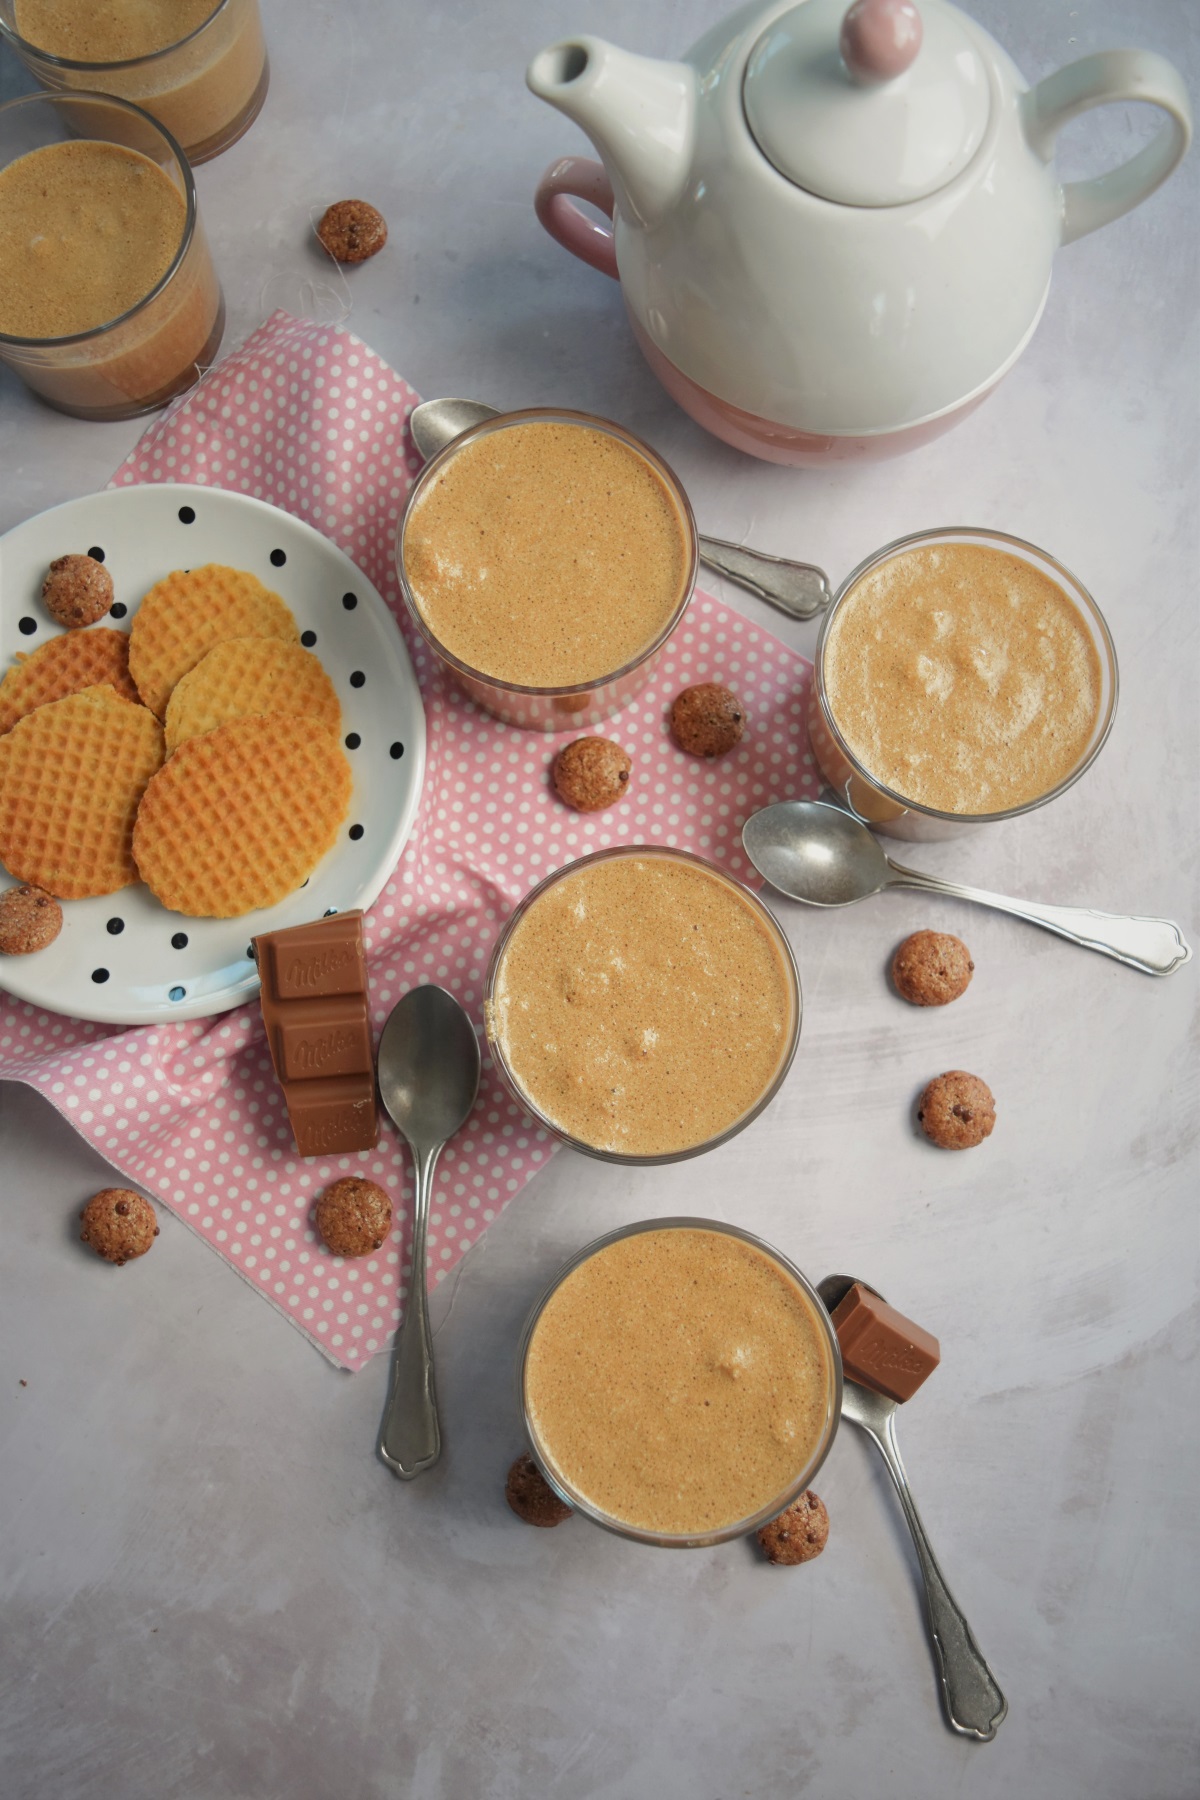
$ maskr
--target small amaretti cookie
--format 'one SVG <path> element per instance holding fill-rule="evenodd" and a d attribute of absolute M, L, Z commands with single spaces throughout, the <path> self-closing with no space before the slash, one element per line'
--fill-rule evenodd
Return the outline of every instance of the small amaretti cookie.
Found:
<path fill-rule="evenodd" d="M 682 691 L 672 704 L 669 721 L 671 734 L 679 748 L 697 757 L 714 758 L 728 753 L 742 738 L 746 724 L 746 712 L 737 696 L 728 688 L 716 683 L 703 683 Z"/>
<path fill-rule="evenodd" d="M 114 585 L 111 575 L 101 562 L 89 555 L 69 554 L 52 560 L 41 589 L 43 603 L 53 619 L 68 629 L 79 629 L 89 625 L 110 612 L 114 596 Z"/>
<path fill-rule="evenodd" d="M 531 1455 L 524 1453 L 515 1460 L 508 1471 L 505 1489 L 506 1498 L 512 1511 L 525 1523 L 542 1528 L 554 1527 L 572 1516 L 572 1510 L 551 1488 Z"/>
<path fill-rule="evenodd" d="M 901 943 L 894 955 L 891 971 L 895 989 L 903 999 L 917 1006 L 938 1006 L 947 1004 L 962 996 L 970 982 L 975 966 L 966 945 L 957 936 L 928 930 L 922 930 L 912 934 Z"/>
<path fill-rule="evenodd" d="M 829 1533 L 829 1518 L 825 1505 L 813 1490 L 807 1490 L 782 1513 L 759 1529 L 756 1536 L 767 1560 L 775 1565 L 792 1566 L 812 1560 L 825 1548 Z"/>
<path fill-rule="evenodd" d="M 388 240 L 387 224 L 382 214 L 371 204 L 360 199 L 347 199 L 335 203 L 327 208 L 316 228 L 318 238 L 328 253 L 339 263 L 355 264 L 367 260 L 382 250 Z"/>
<path fill-rule="evenodd" d="M 333 1254 L 346 1257 L 362 1257 L 380 1249 L 391 1230 L 393 1214 L 392 1202 L 387 1192 L 376 1183 L 358 1177 L 347 1177 L 334 1182 L 319 1195 L 314 1211 L 314 1222 L 321 1239 Z"/>
<path fill-rule="evenodd" d="M 990 1136 L 995 1124 L 995 1103 L 990 1089 L 979 1077 L 962 1070 L 951 1070 L 941 1074 L 926 1086 L 917 1103 L 917 1118 L 926 1136 L 938 1147 L 955 1150 L 976 1146 Z"/>
<path fill-rule="evenodd" d="M 22 883 L 0 893 L 0 955 L 30 955 L 46 947 L 56 939 L 62 929 L 63 913 L 59 902 L 42 888 Z"/>
<path fill-rule="evenodd" d="M 153 1207 L 146 1198 L 134 1190 L 119 1188 L 107 1188 L 96 1193 L 87 1203 L 81 1216 L 81 1241 L 89 1245 L 104 1260 L 119 1266 L 148 1252 L 159 1232 Z"/>
<path fill-rule="evenodd" d="M 597 736 L 587 736 L 575 740 L 558 752 L 553 765 L 553 782 L 557 793 L 566 804 L 579 811 L 599 811 L 616 803 L 627 795 L 631 771 L 631 759 L 623 748 L 611 740 Z"/>

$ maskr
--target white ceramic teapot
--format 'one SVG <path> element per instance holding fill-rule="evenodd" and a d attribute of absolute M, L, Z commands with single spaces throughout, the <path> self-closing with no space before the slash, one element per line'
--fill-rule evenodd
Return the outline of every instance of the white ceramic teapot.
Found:
<path fill-rule="evenodd" d="M 1086 56 L 1030 88 L 991 36 L 945 0 L 845 0 L 756 0 L 714 28 L 677 64 L 635 56 L 589 36 L 561 41 L 538 54 L 526 75 L 530 88 L 585 129 L 604 161 L 565 157 L 545 172 L 534 202 L 543 225 L 566 249 L 620 280 L 635 334 L 651 366 L 678 403 L 715 435 L 762 458 L 791 464 L 898 452 L 940 434 L 984 398 L 1029 342 L 1046 300 L 1054 251 L 1138 205 L 1171 173 L 1190 143 L 1191 116 L 1181 76 L 1153 52 L 1121 50 Z M 1167 115 L 1157 134 L 1130 162 L 1091 180 L 1060 185 L 1050 160 L 1060 127 L 1095 104 L 1149 100 Z M 569 196 L 588 200 L 612 217 L 612 230 L 584 214 Z"/>

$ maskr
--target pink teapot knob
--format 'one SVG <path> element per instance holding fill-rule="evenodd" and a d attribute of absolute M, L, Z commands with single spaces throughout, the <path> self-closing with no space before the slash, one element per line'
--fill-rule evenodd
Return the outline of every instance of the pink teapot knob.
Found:
<path fill-rule="evenodd" d="M 844 16 L 839 41 L 842 58 L 851 77 L 862 85 L 874 85 L 894 79 L 908 69 L 920 50 L 923 32 L 921 17 L 912 0 L 856 0 Z"/>

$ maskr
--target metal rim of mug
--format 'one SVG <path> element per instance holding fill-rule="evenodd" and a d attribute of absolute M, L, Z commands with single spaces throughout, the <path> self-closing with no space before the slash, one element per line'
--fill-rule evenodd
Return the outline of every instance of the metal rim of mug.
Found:
<path fill-rule="evenodd" d="M 175 159 L 182 174 L 185 205 L 185 222 L 180 245 L 167 269 L 152 288 L 124 313 L 84 331 L 59 337 L 27 337 L 0 332 L 0 347 L 52 350 L 96 340 L 133 319 L 164 291 L 182 266 L 194 239 L 197 216 L 197 198 L 193 171 L 184 151 L 173 135 L 154 117 L 138 106 L 117 96 L 90 90 L 67 90 L 56 92 L 41 90 L 0 103 L 0 120 L 21 108 L 32 105 L 59 107 L 79 102 L 117 108 L 134 115 L 162 138 Z"/>
<path fill-rule="evenodd" d="M 656 653 L 678 625 L 692 597 L 699 568 L 699 541 L 694 515 L 686 490 L 664 458 L 641 438 L 617 423 L 585 412 L 566 408 L 536 407 L 502 413 L 470 427 L 427 462 L 411 488 L 397 531 L 394 560 L 401 590 L 410 619 L 437 656 L 460 675 L 503 692 L 532 699 L 586 696 L 630 674 Z M 665 484 L 677 506 L 685 532 L 688 562 L 680 598 L 658 635 L 621 667 L 585 682 L 569 685 L 532 686 L 501 678 L 469 665 L 443 645 L 426 622 L 410 588 L 404 569 L 404 537 L 409 515 L 425 485 L 448 460 L 477 439 L 499 429 L 539 421 L 560 421 L 601 430 L 618 438 L 642 456 Z"/>
<path fill-rule="evenodd" d="M 517 1104 L 531 1115 L 537 1125 L 571 1148 L 601 1161 L 625 1166 L 648 1167 L 684 1161 L 718 1147 L 750 1125 L 767 1107 L 779 1091 L 792 1065 L 801 1035 L 803 998 L 798 968 L 789 941 L 767 905 L 736 878 L 701 856 L 672 846 L 641 843 L 611 846 L 572 860 L 537 884 L 514 909 L 495 943 L 485 977 L 483 1011 L 486 1038 L 497 1074 Z M 753 1106 L 718 1134 L 688 1148 L 659 1154 L 635 1154 L 601 1149 L 575 1137 L 545 1114 L 527 1093 L 509 1063 L 493 1025 L 495 984 L 504 955 L 516 928 L 537 899 L 552 886 L 590 864 L 617 858 L 638 856 L 673 859 L 696 866 L 733 888 L 764 926 L 778 950 L 793 1002 L 789 1042 L 768 1086 Z"/>
<path fill-rule="evenodd" d="M 1070 569 L 1038 545 L 1005 532 L 982 527 L 948 526 L 906 535 L 869 554 L 841 583 L 822 620 L 814 657 L 814 693 L 826 728 L 849 765 L 865 784 L 909 812 L 943 822 L 971 825 L 1009 820 L 1037 809 L 1064 793 L 1088 770 L 1111 734 L 1120 690 L 1115 646 L 1105 618 L 1090 592 Z M 1107 710 L 1085 755 L 1070 773 L 1048 791 L 1020 805 L 992 813 L 947 812 L 911 800 L 870 772 L 847 744 L 834 719 L 824 683 L 824 653 L 838 608 L 862 576 L 901 551 L 929 542 L 972 540 L 1025 553 L 1065 579 L 1068 600 L 1082 602 L 1105 662 L 1110 685 Z"/>
<path fill-rule="evenodd" d="M 674 1216 L 642 1221 L 616 1229 L 585 1245 L 561 1267 L 528 1313 L 519 1339 L 516 1363 L 517 1396 L 532 1456 L 554 1493 L 573 1510 L 616 1535 L 656 1547 L 681 1549 L 710 1546 L 746 1536 L 774 1518 L 803 1493 L 823 1465 L 840 1425 L 843 1379 L 840 1347 L 831 1320 L 813 1284 L 789 1258 L 756 1234 L 725 1222 L 684 1216 Z M 721 1233 L 747 1243 L 782 1268 L 803 1293 L 826 1346 L 829 1383 L 825 1424 L 814 1456 L 784 1492 L 754 1514 L 710 1533 L 688 1534 L 655 1532 L 631 1525 L 601 1511 L 572 1490 L 539 1447 L 526 1398 L 525 1372 L 528 1354 L 539 1319 L 550 1300 L 571 1274 L 598 1252 L 629 1237 L 654 1230 L 695 1230 Z"/>
<path fill-rule="evenodd" d="M 169 45 L 136 57 L 114 61 L 96 61 L 63 57 L 45 50 L 22 36 L 16 29 L 0 18 L 0 38 L 6 40 L 18 54 L 54 67 L 84 73 L 110 73 L 114 71 L 131 71 L 146 67 L 171 55 L 203 33 L 233 4 L 233 0 L 218 0 L 212 11 L 189 33 Z"/>

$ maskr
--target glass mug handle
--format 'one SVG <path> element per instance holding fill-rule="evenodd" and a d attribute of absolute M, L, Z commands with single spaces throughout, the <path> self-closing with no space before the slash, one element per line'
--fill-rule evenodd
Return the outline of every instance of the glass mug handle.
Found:
<path fill-rule="evenodd" d="M 876 792 L 855 773 L 851 772 L 835 792 L 841 805 L 860 823 L 873 830 L 906 816 L 908 809 Z"/>
<path fill-rule="evenodd" d="M 571 197 L 587 201 L 612 219 L 615 203 L 612 187 L 603 165 L 594 159 L 571 156 L 559 159 L 548 167 L 538 183 L 534 200 L 535 211 L 540 224 L 559 244 L 590 266 L 615 279 L 619 279 L 613 228 L 590 218 L 572 203 Z"/>

